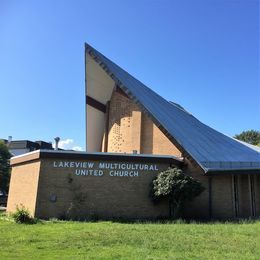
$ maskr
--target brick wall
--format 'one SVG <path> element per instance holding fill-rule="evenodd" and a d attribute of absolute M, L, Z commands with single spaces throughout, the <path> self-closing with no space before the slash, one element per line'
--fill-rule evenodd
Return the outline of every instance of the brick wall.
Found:
<path fill-rule="evenodd" d="M 232 176 L 215 176 L 213 177 L 212 178 L 212 217 L 218 219 L 230 219 L 234 217 L 234 210 L 233 197 Z"/>
<path fill-rule="evenodd" d="M 93 176 L 75 175 L 75 168 L 60 168 L 54 167 L 55 158 L 44 158 L 26 162 L 20 162 L 13 166 L 12 170 L 7 212 L 14 212 L 17 205 L 23 204 L 29 210 L 32 215 L 42 218 L 59 217 L 66 217 L 91 218 L 96 216 L 100 218 L 154 218 L 167 217 L 169 213 L 168 204 L 166 200 L 158 204 L 153 203 L 149 195 L 152 181 L 159 172 L 168 168 L 170 163 L 161 162 L 157 163 L 155 158 L 153 163 L 146 163 L 146 159 L 142 162 L 147 165 L 156 164 L 159 170 L 154 171 L 150 170 L 139 170 L 139 177 L 129 177 L 109 176 L 109 169 L 104 170 L 104 176 Z M 212 217 L 218 219 L 230 219 L 235 217 L 233 185 L 232 176 L 227 175 L 225 176 L 211 176 L 211 195 Z M 184 217 L 195 219 L 208 219 L 210 215 L 209 177 L 204 175 L 202 170 L 197 166 L 186 160 L 186 164 L 183 171 L 188 174 L 199 180 L 206 189 L 201 195 L 185 205 L 184 213 Z M 237 175 L 238 183 L 238 198 L 239 212 L 238 217 L 251 217 L 251 206 L 249 188 L 248 175 Z M 256 216 L 260 216 L 260 179 L 258 175 L 254 175 L 255 187 Z M 101 161 L 90 160 L 96 164 Z M 125 159 L 121 159 L 117 162 L 123 163 Z M 75 161 L 80 162 L 80 158 Z M 65 161 L 71 161 L 64 158 Z M 82 161 L 90 161 L 85 159 Z M 132 163 L 135 163 L 134 158 Z M 114 163 L 110 161 L 107 163 Z"/>
<path fill-rule="evenodd" d="M 248 175 L 244 175 L 242 174 L 238 176 L 238 189 L 239 207 L 239 216 L 240 218 L 244 218 L 250 216 L 251 214 L 251 204 L 250 197 L 249 184 Z"/>
<path fill-rule="evenodd" d="M 153 122 L 148 116 L 141 112 L 138 106 L 126 96 L 119 92 L 115 91 L 112 96 L 109 107 L 108 142 L 108 152 L 121 152 L 132 153 L 134 149 L 139 153 L 170 155 L 181 156 L 181 153 Z"/>
<path fill-rule="evenodd" d="M 38 185 L 38 181 L 40 169 L 40 162 L 31 162 L 33 163 L 22 164 L 12 168 L 12 172 L 11 176 L 9 192 L 7 207 L 7 212 L 15 212 L 17 206 L 20 206 L 21 204 L 27 208 L 32 215 L 35 215 L 35 210 L 37 194 Z"/>
<path fill-rule="evenodd" d="M 109 107 L 108 152 L 121 152 L 132 153 L 134 149 L 139 153 L 156 154 L 182 156 L 182 154 L 151 120 L 148 116 L 141 112 L 138 106 L 125 95 L 117 91 L 114 91 L 110 103 Z M 234 200 L 232 176 L 213 176 L 211 184 L 212 191 L 211 200 L 211 214 L 213 218 L 225 219 L 234 217 Z M 184 211 L 186 217 L 195 218 L 209 218 L 210 213 L 209 206 L 209 181 L 208 176 L 205 176 L 203 171 L 196 165 L 188 160 L 186 160 L 187 164 L 185 172 L 201 182 L 206 189 L 199 197 L 195 198 L 192 202 L 188 203 Z M 251 213 L 250 199 L 248 181 L 248 176 L 238 176 L 239 204 L 239 217 L 248 217 Z M 256 184 L 256 202 L 259 202 L 259 184 Z M 255 182 L 259 182 L 256 176 Z M 257 208 L 259 212 L 259 205 Z"/>
<path fill-rule="evenodd" d="M 187 202 L 184 209 L 184 215 L 186 218 L 197 219 L 195 218 L 202 219 L 208 219 L 209 217 L 209 198 L 208 181 L 208 177 L 204 175 L 202 170 L 196 165 L 187 159 L 186 162 L 185 160 L 186 165 L 183 170 L 184 172 L 185 173 L 191 176 L 202 184 L 205 189 L 201 194 L 192 201 L 191 202 Z"/>
<path fill-rule="evenodd" d="M 132 140 L 134 140 L 134 134 L 133 129 L 135 128 L 140 129 L 140 122 L 138 122 L 138 118 L 133 118 L 132 113 L 139 111 L 136 105 L 132 103 L 129 99 L 122 95 L 114 91 L 110 102 L 108 132 L 108 143 L 107 152 L 116 152 L 120 153 L 123 152 L 130 153 L 138 147 L 132 145 Z M 137 142 L 140 137 L 137 135 Z M 138 150 L 140 153 L 140 146 Z"/>
<path fill-rule="evenodd" d="M 139 177 L 112 177 L 108 175 L 108 170 L 104 170 L 104 175 L 100 177 L 92 176 L 78 176 L 74 174 L 74 170 L 70 168 L 53 168 L 53 159 L 44 159 L 42 163 L 39 181 L 39 185 L 36 209 L 36 216 L 41 218 L 60 217 L 73 217 L 86 218 L 97 217 L 106 219 L 113 218 L 126 218 L 135 219 L 168 217 L 169 211 L 167 200 L 158 204 L 154 204 L 150 197 L 151 184 L 158 172 L 168 168 L 169 164 L 155 163 L 158 167 L 158 171 L 139 171 Z M 56 201 L 51 202 L 51 198 L 56 198 Z M 82 198 L 82 202 L 74 198 Z"/>

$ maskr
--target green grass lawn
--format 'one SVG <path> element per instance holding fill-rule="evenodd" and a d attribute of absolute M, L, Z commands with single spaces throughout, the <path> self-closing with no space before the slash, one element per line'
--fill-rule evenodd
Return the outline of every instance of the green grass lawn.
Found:
<path fill-rule="evenodd" d="M 135 223 L 131 224 L 107 222 L 80 222 L 60 221 L 50 222 L 44 221 L 33 225 L 17 224 L 1 216 L 0 221 L 0 259 L 12 259 L 16 258 L 25 259 L 84 259 L 88 258 L 93 259 L 260 259 L 260 221 L 253 222 L 235 223 L 193 223 L 189 224 L 181 223 L 178 224 L 174 223 L 163 224 L 155 223 Z"/>

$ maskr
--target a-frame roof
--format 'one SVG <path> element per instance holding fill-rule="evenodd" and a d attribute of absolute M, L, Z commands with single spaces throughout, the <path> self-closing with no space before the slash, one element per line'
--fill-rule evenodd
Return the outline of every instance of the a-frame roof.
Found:
<path fill-rule="evenodd" d="M 190 156 L 205 172 L 228 171 L 243 171 L 247 170 L 260 173 L 260 152 L 236 140 L 221 133 L 202 123 L 192 115 L 186 111 L 180 106 L 172 102 L 169 102 L 153 91 L 103 55 L 88 44 L 85 44 L 85 50 L 106 72 L 115 82 L 153 121 L 176 146 L 183 151 L 186 156 Z"/>

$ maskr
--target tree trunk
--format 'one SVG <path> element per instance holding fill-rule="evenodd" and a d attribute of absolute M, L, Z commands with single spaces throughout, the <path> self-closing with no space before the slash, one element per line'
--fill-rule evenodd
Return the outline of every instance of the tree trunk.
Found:
<path fill-rule="evenodd" d="M 177 219 L 180 218 L 181 204 L 182 203 L 177 203 L 177 201 L 174 205 L 173 218 L 173 219 Z"/>
<path fill-rule="evenodd" d="M 172 219 L 173 219 L 174 212 L 173 201 L 172 199 L 169 199 L 169 218 Z"/>
<path fill-rule="evenodd" d="M 179 218 L 181 217 L 181 213 L 183 206 L 183 202 L 181 201 L 176 200 L 173 198 L 169 198 L 169 215 L 170 219 L 174 219 L 174 220 Z"/>

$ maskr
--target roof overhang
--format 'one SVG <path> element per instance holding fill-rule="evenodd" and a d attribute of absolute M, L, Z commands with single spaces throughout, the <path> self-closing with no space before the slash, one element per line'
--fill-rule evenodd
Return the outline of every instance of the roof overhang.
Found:
<path fill-rule="evenodd" d="M 129 161 L 149 163 L 167 163 L 171 164 L 175 166 L 182 167 L 183 163 L 183 158 L 172 156 L 157 155 L 143 154 L 107 153 L 102 152 L 94 153 L 83 152 L 75 151 L 68 151 L 46 150 L 39 150 L 16 156 L 11 158 L 11 166 L 36 161 L 40 159 L 52 159 L 75 160 L 91 160 L 114 161 L 123 161 L 127 162 Z"/>
<path fill-rule="evenodd" d="M 224 170 L 218 169 L 208 169 L 210 170 L 206 171 L 205 175 L 210 176 L 214 176 L 231 175 L 237 175 L 244 174 L 242 175 L 249 174 L 260 174 L 260 169 L 222 169 Z"/>

